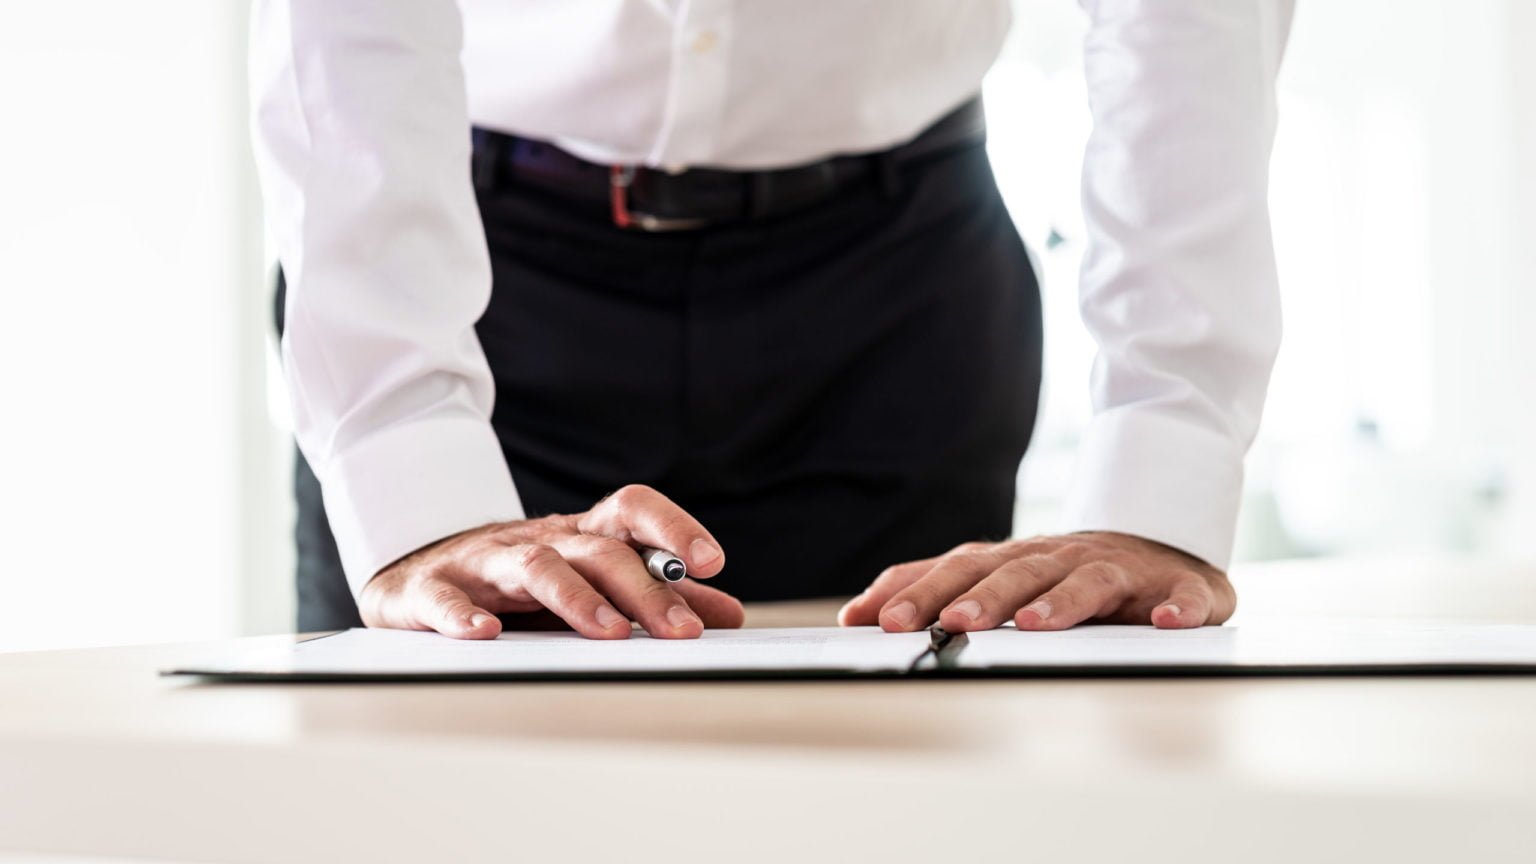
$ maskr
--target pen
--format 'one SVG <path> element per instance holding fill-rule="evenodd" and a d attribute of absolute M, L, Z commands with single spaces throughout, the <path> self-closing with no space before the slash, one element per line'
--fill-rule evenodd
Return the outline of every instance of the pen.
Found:
<path fill-rule="evenodd" d="M 646 568 L 655 579 L 670 583 L 681 581 L 687 574 L 686 565 L 681 559 L 666 550 L 648 547 L 642 547 L 638 551 Z"/>

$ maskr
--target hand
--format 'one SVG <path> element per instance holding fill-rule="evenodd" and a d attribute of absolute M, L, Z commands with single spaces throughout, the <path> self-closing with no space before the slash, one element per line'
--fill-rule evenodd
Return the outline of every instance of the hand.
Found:
<path fill-rule="evenodd" d="M 1012 619 L 1021 630 L 1061 630 L 1087 621 L 1130 624 L 1152 624 L 1160 628 L 1188 628 L 1225 622 L 1235 610 L 1236 594 L 1224 572 L 1173 548 L 1135 536 L 1108 532 L 1092 532 L 998 543 L 966 543 L 939 557 L 896 565 L 882 572 L 866 591 L 843 606 L 838 621 L 845 626 L 876 624 L 891 632 L 922 629 L 938 621 L 945 630 L 956 632 L 990 629 Z"/>
<path fill-rule="evenodd" d="M 643 486 L 626 486 L 583 513 L 487 525 L 460 533 L 411 554 L 374 575 L 360 594 L 360 610 L 366 626 L 437 631 L 460 639 L 492 639 L 502 631 L 495 613 L 551 613 L 583 636 L 596 639 L 623 639 L 631 635 L 630 617 L 656 638 L 697 638 L 705 627 L 740 627 L 745 615 L 739 600 L 690 579 L 668 585 L 650 576 L 634 547 L 644 545 L 668 550 L 684 559 L 690 575 L 707 579 L 722 571 L 725 556 L 718 543 L 696 520 L 660 493 Z"/>

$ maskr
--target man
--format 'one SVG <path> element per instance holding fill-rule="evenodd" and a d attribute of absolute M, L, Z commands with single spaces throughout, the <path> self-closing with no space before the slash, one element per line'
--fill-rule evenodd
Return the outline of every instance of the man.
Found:
<path fill-rule="evenodd" d="M 1033 424 L 1040 376 L 1040 322 L 1035 278 L 986 165 L 977 92 L 1010 23 L 1008 0 L 583 0 L 258 0 L 253 64 L 260 171 L 286 280 L 283 349 L 299 444 L 314 473 L 300 464 L 300 627 L 315 630 L 363 623 L 479 638 L 553 617 L 590 638 L 625 638 L 632 618 L 655 637 L 695 637 L 706 626 L 739 626 L 745 600 L 860 593 L 840 613 L 845 625 L 1059 628 L 1098 619 L 1183 628 L 1223 622 L 1236 602 L 1226 575 L 1246 449 L 1256 429 L 1280 330 L 1265 176 L 1274 122 L 1274 85 L 1292 0 L 1088 0 L 1087 80 L 1095 120 L 1082 186 L 1091 242 L 1082 274 L 1082 312 L 1100 347 L 1093 383 L 1095 405 L 1062 535 L 1009 542 L 1014 476 Z M 690 579 L 671 587 L 649 577 L 635 550 L 646 545 L 676 552 L 699 580 L 721 575 L 722 591 Z"/>

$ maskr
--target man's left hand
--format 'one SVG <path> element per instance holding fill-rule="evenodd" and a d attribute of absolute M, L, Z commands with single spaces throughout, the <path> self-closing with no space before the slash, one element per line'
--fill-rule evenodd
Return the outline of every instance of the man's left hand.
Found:
<path fill-rule="evenodd" d="M 1156 625 L 1160 628 L 1189 628 L 1223 623 L 1235 611 L 1235 592 L 1223 571 L 1176 549 L 1135 536 L 1108 532 L 1090 532 L 997 543 L 966 543 L 939 557 L 891 566 L 839 612 L 839 623 L 846 626 L 876 624 L 891 632 L 919 630 L 936 622 L 953 632 L 991 629 L 1012 619 L 1021 630 L 1061 630 L 1086 622 Z"/>

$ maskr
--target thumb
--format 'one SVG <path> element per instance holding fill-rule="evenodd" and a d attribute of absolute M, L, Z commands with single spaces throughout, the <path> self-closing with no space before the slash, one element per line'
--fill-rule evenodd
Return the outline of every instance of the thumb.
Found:
<path fill-rule="evenodd" d="M 745 613 L 741 602 L 732 596 L 714 587 L 697 582 L 690 578 L 673 584 L 672 588 L 700 618 L 706 628 L 719 628 L 734 629 L 743 626 Z"/>
<path fill-rule="evenodd" d="M 501 631 L 501 625 L 496 616 L 473 603 L 465 592 L 456 586 L 446 582 L 434 580 L 423 587 L 418 612 L 416 616 L 418 623 L 423 627 L 457 639 L 494 639 Z"/>

